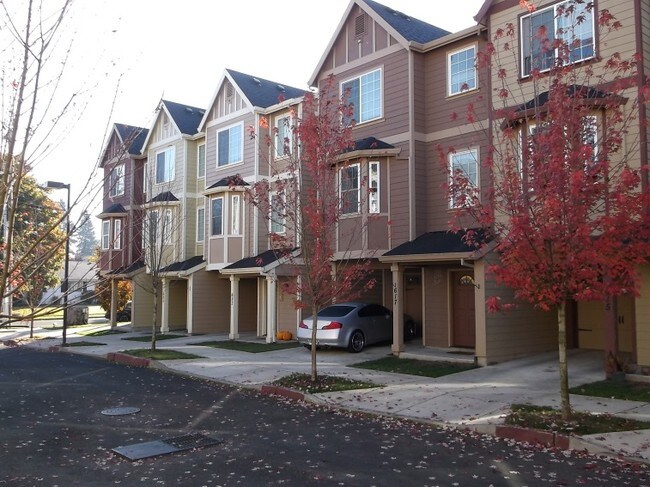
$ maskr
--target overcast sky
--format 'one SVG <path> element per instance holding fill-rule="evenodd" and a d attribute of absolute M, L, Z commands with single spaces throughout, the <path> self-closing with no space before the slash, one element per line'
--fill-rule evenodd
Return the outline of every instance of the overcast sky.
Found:
<path fill-rule="evenodd" d="M 85 0 L 74 3 L 67 30 L 74 40 L 63 87 L 73 90 L 83 82 L 87 91 L 85 108 L 68 123 L 67 134 L 50 154 L 35 170 L 38 180 L 56 180 L 72 184 L 73 197 L 84 187 L 84 181 L 95 168 L 108 129 L 113 122 L 149 127 L 157 104 L 161 97 L 178 102 L 206 108 L 226 67 L 289 85 L 304 88 L 348 6 L 348 0 L 283 0 L 279 2 L 266 0 L 231 1 L 201 0 Z M 473 18 L 484 0 L 379 0 L 384 4 L 411 16 L 453 32 L 475 25 Z"/>

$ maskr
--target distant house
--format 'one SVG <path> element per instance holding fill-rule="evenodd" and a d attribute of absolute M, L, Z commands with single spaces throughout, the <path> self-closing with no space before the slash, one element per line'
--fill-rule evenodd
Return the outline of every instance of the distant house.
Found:
<path fill-rule="evenodd" d="M 90 263 L 86 260 L 69 260 L 68 287 L 68 302 L 70 306 L 79 303 L 86 303 L 86 299 L 92 294 L 99 279 L 97 275 L 97 265 Z M 61 304 L 63 296 L 61 289 L 61 284 L 56 287 L 45 291 L 41 300 L 41 304 Z M 60 283 L 64 282 L 64 269 L 59 270 L 59 277 Z"/>

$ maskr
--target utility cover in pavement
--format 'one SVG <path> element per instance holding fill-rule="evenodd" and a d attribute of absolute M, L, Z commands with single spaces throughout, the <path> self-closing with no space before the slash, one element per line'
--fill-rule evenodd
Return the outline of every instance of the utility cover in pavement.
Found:
<path fill-rule="evenodd" d="M 101 414 L 109 416 L 114 416 L 134 414 L 140 412 L 141 410 L 140 408 L 132 407 L 117 407 L 113 408 L 106 409 L 101 411 Z"/>
<path fill-rule="evenodd" d="M 112 451 L 132 461 L 183 451 L 210 446 L 217 445 L 223 441 L 220 439 L 211 437 L 198 433 L 191 434 L 159 440 L 123 446 L 112 449 Z"/>

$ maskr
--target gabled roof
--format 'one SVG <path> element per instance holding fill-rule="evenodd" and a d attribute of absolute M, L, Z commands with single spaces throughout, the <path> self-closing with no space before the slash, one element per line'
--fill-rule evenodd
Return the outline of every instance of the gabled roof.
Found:
<path fill-rule="evenodd" d="M 160 112 L 163 110 L 168 114 L 171 120 L 182 135 L 191 136 L 196 136 L 199 132 L 199 126 L 205 114 L 205 109 L 178 103 L 163 99 L 158 103 L 157 112 L 151 126 L 152 128 L 147 135 L 143 143 L 143 148 L 147 146 L 149 139 L 153 133 L 153 130 L 160 116 Z"/>
<path fill-rule="evenodd" d="M 232 176 L 228 176 L 221 179 L 207 188 L 205 189 L 212 189 L 220 187 L 243 186 L 250 186 L 247 182 L 241 178 L 239 174 Z"/>
<path fill-rule="evenodd" d="M 233 82 L 241 91 L 253 107 L 266 108 L 288 99 L 303 97 L 308 90 L 287 86 L 279 83 L 243 73 L 230 69 L 225 69 Z"/>
<path fill-rule="evenodd" d="M 386 6 L 380 4 L 373 0 L 365 0 L 365 3 L 384 19 L 387 23 L 408 41 L 412 41 L 422 43 L 426 43 L 451 33 L 450 32 L 409 16 Z"/>
<path fill-rule="evenodd" d="M 185 135 L 195 135 L 199 132 L 198 127 L 205 113 L 205 109 L 182 104 L 166 100 L 162 100 L 161 103 L 166 107 L 169 114 L 172 119 L 181 133 Z"/>
<path fill-rule="evenodd" d="M 180 200 L 170 191 L 164 191 L 155 196 L 156 197 L 151 198 L 148 203 L 161 202 L 176 202 Z"/>
<path fill-rule="evenodd" d="M 412 42 L 423 44 L 450 34 L 450 32 L 409 16 L 391 8 L 383 5 L 373 0 L 351 0 L 329 43 L 308 82 L 309 86 L 314 86 L 318 75 L 327 57 L 331 51 L 338 37 L 345 27 L 346 21 L 350 15 L 355 5 L 359 6 L 379 24 L 406 49 L 410 48 L 408 44 Z"/>
<path fill-rule="evenodd" d="M 122 143 L 127 146 L 128 152 L 131 155 L 140 155 L 142 150 L 143 145 L 148 133 L 148 129 L 119 123 L 115 123 L 114 126 L 117 133 Z"/>
<path fill-rule="evenodd" d="M 352 151 L 372 150 L 379 149 L 393 149 L 396 147 L 374 137 L 366 137 L 368 138 L 354 140 L 354 146 L 349 149 Z"/>
<path fill-rule="evenodd" d="M 257 108 L 264 109 L 271 107 L 285 100 L 299 98 L 303 97 L 308 90 L 289 86 L 278 82 L 272 81 L 259 77 L 243 73 L 230 69 L 226 69 L 215 91 L 209 104 L 209 109 L 213 106 L 223 85 L 225 80 L 229 80 L 247 102 L 251 109 Z M 206 112 L 198 127 L 202 128 L 207 121 L 208 113 Z"/>
<path fill-rule="evenodd" d="M 105 218 L 109 216 L 118 215 L 126 215 L 127 211 L 122 204 L 116 203 L 118 204 L 111 204 L 108 208 L 104 209 L 98 217 L 101 218 Z"/>

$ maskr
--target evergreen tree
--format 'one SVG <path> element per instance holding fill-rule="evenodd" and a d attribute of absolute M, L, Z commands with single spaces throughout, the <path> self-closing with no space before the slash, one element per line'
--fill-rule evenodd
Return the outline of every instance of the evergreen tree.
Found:
<path fill-rule="evenodd" d="M 87 211 L 84 211 L 81 216 L 76 234 L 75 242 L 76 246 L 76 260 L 84 260 L 93 255 L 93 251 L 99 244 L 91 218 Z"/>

